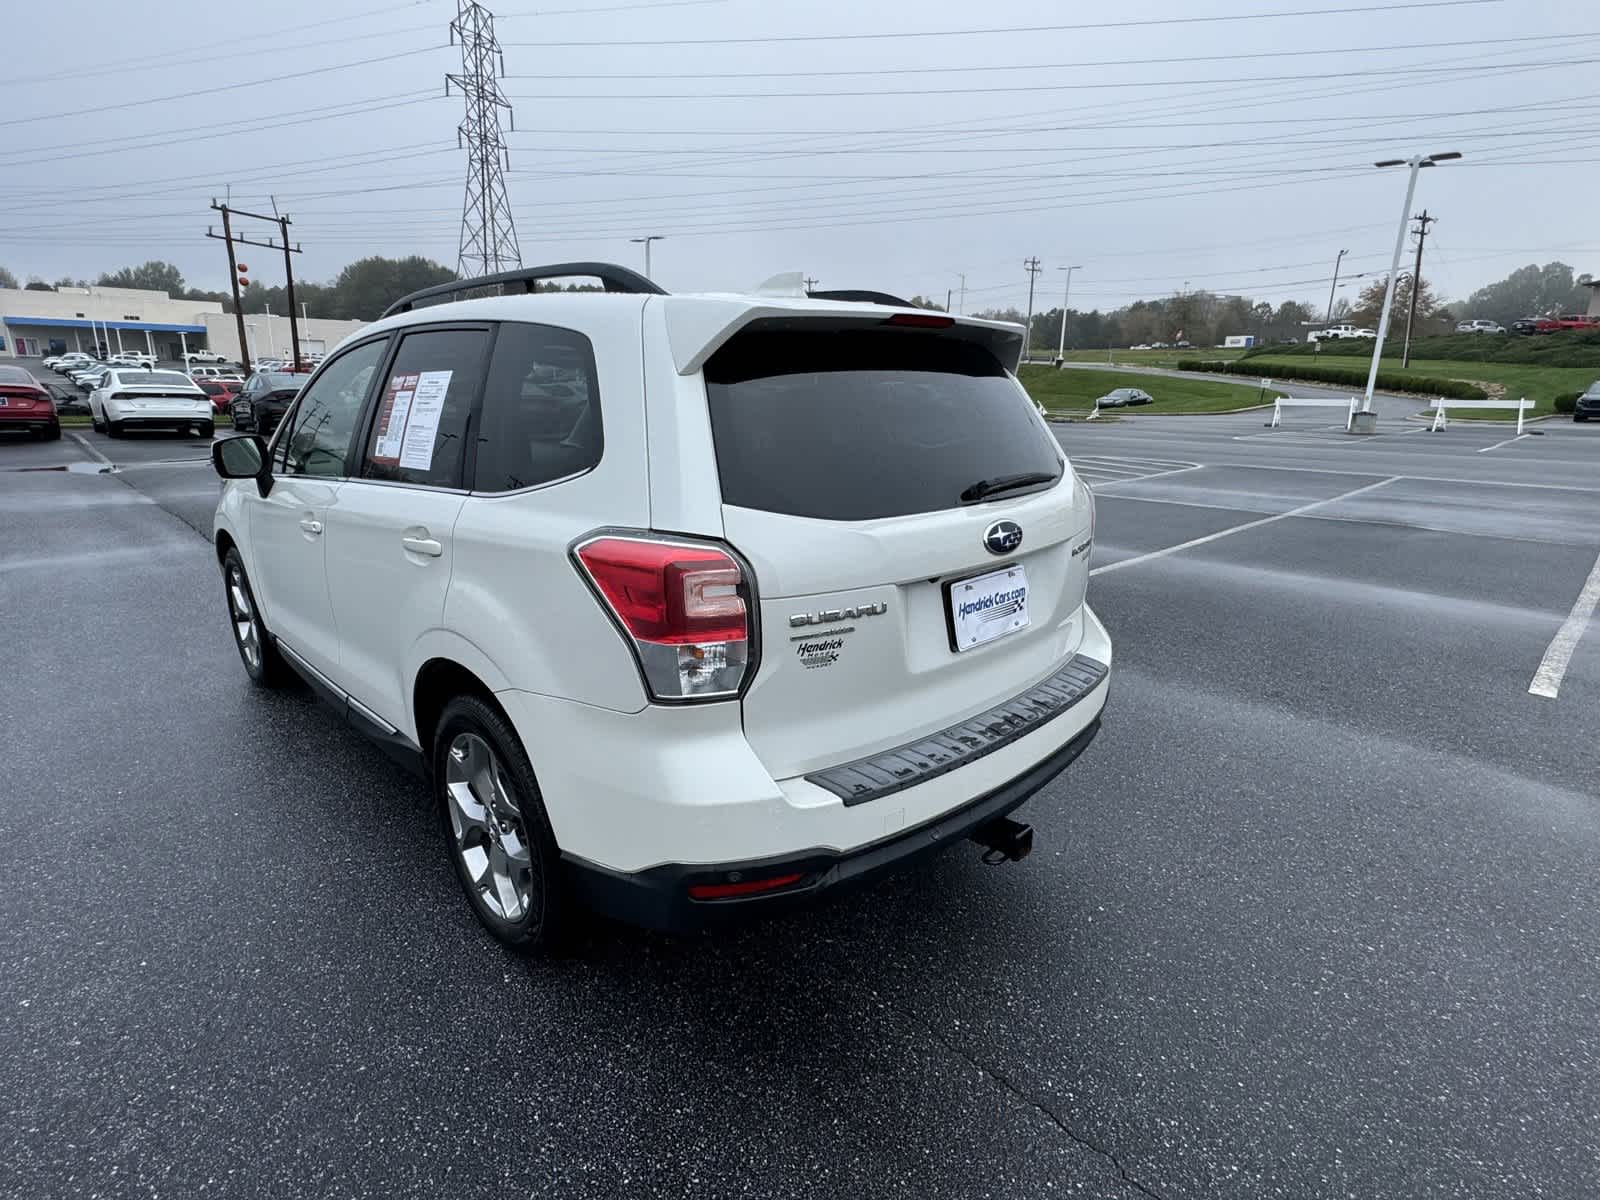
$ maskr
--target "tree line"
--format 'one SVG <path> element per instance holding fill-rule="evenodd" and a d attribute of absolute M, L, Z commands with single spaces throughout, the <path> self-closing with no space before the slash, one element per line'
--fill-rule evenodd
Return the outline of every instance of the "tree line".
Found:
<path fill-rule="evenodd" d="M 1230 335 L 1253 335 L 1261 342 L 1301 341 L 1328 316 L 1325 306 L 1295 299 L 1274 304 L 1201 290 L 1138 301 L 1110 311 L 1069 311 L 1067 347 L 1079 349 L 1186 341 L 1198 346 L 1218 345 Z M 1584 312 L 1589 302 L 1591 277 L 1560 261 L 1527 265 L 1455 302 L 1443 302 L 1425 278 L 1418 292 L 1415 336 L 1449 333 L 1457 320 L 1488 319 L 1508 326 L 1519 317 Z M 374 255 L 351 263 L 329 282 L 298 281 L 295 300 L 313 317 L 372 321 L 393 301 L 410 292 L 456 279 L 455 271 L 426 257 L 388 258 Z M 177 298 L 220 302 L 225 312 L 232 312 L 232 294 L 188 287 L 178 266 L 155 260 L 99 275 L 97 285 L 163 291 Z M 1365 285 L 1354 302 L 1342 298 L 1333 305 L 1332 320 L 1376 328 L 1388 277 L 1382 276 Z M 253 282 L 242 296 L 245 313 L 288 313 L 287 288 Z M 1058 345 L 1063 310 L 1059 306 L 1033 314 L 1029 348 L 1048 350 Z M 1411 275 L 1400 276 L 1392 322 L 1400 330 L 1410 309 Z M 64 277 L 51 283 L 35 275 L 21 287 L 48 291 L 60 286 L 89 286 L 89 280 Z M 978 311 L 979 316 L 1024 324 L 1027 315 L 1013 307 Z M 16 276 L 0 266 L 0 288 L 18 288 Z M 910 302 L 920 307 L 942 310 L 943 304 L 917 295 Z"/>
<path fill-rule="evenodd" d="M 1067 349 L 1088 349 L 1186 341 L 1196 346 L 1219 346 L 1227 336 L 1252 335 L 1260 342 L 1304 341 L 1309 332 L 1326 324 L 1330 315 L 1326 304 L 1289 300 L 1275 305 L 1241 296 L 1225 296 L 1202 290 L 1135 302 L 1108 312 L 1069 310 Z M 1457 321 L 1480 318 L 1508 326 L 1521 317 L 1584 312 L 1590 300 L 1589 274 L 1577 275 L 1567 263 L 1525 266 L 1457 301 L 1443 301 L 1425 277 L 1418 291 L 1413 335 L 1418 337 L 1451 333 Z M 1388 280 L 1386 274 L 1367 282 L 1354 301 L 1341 298 L 1332 307 L 1331 322 L 1377 328 Z M 1058 306 L 1034 314 L 1029 336 L 1029 349 L 1050 350 L 1059 344 L 1062 309 Z M 1412 281 L 1409 271 L 1399 277 L 1391 318 L 1391 332 L 1401 332 L 1410 312 Z M 1027 314 L 1012 307 L 981 310 L 974 315 L 1024 324 Z M 922 307 L 942 309 L 944 305 L 916 297 L 912 301 Z"/>

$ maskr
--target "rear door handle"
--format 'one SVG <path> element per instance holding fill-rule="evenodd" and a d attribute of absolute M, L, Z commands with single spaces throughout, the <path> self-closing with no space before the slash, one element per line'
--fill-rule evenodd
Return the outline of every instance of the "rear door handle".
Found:
<path fill-rule="evenodd" d="M 443 546 L 438 540 L 428 537 L 407 535 L 402 537 L 402 545 L 408 552 L 434 557 L 442 556 Z"/>
<path fill-rule="evenodd" d="M 323 531 L 323 526 L 322 522 L 310 517 L 306 517 L 301 519 L 299 523 L 302 530 L 313 535 L 320 535 Z"/>

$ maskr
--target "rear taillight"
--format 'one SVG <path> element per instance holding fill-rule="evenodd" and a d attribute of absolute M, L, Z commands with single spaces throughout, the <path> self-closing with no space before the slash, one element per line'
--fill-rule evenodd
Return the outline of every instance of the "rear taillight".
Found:
<path fill-rule="evenodd" d="M 653 700 L 669 701 L 725 698 L 738 693 L 750 661 L 751 628 L 749 583 L 737 559 L 715 546 L 687 544 L 642 537 L 601 537 L 577 547 L 576 558 L 630 641 Z"/>

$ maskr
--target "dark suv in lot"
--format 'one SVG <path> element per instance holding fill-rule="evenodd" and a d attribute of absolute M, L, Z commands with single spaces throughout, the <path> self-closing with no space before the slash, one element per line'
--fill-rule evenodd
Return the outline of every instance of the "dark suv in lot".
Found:
<path fill-rule="evenodd" d="M 1592 418 L 1600 420 L 1600 380 L 1596 380 L 1577 400 L 1574 408 L 1573 419 L 1577 422 L 1585 422 Z"/>
<path fill-rule="evenodd" d="M 234 429 L 268 436 L 275 429 L 292 402 L 309 377 L 309 373 L 268 370 L 253 372 L 229 405 L 231 422 Z"/>

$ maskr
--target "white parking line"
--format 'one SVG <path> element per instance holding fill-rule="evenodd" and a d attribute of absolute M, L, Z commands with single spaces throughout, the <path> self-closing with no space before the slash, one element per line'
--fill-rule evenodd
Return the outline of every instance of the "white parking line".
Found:
<path fill-rule="evenodd" d="M 1524 433 L 1479 449 L 1478 448 L 1477 453 L 1484 453 L 1505 445 L 1521 440 L 1531 435 Z"/>
<path fill-rule="evenodd" d="M 1530 694 L 1552 699 L 1556 698 L 1569 663 L 1600 601 L 1600 556 L 1596 561 L 1568 616 L 1550 643 L 1528 689 Z"/>
<path fill-rule="evenodd" d="M 75 432 L 69 431 L 69 436 L 75 441 L 96 460 L 107 466 L 114 466 L 115 464 L 82 436 Z"/>
<path fill-rule="evenodd" d="M 1303 515 L 1321 506 L 1349 499 L 1395 482 L 1402 477 L 1393 476 L 1339 495 L 1315 501 L 1288 511 L 1238 525 L 1175 545 L 1093 568 L 1089 574 L 1093 576 L 1160 558 L 1197 546 L 1213 542 L 1229 536 L 1289 518 Z"/>

